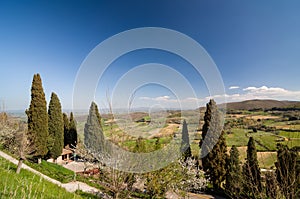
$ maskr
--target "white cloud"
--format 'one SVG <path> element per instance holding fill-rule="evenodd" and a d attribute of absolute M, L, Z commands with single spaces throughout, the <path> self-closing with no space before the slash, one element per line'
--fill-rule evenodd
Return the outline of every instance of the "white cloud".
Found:
<path fill-rule="evenodd" d="M 238 89 L 241 87 L 237 86 L 231 86 L 230 85 L 229 90 Z"/>
<path fill-rule="evenodd" d="M 214 99 L 218 104 L 226 102 L 232 102 L 248 100 L 253 99 L 264 99 L 287 100 L 291 100 L 300 101 L 300 91 L 294 91 L 283 89 L 285 88 L 263 86 L 259 87 L 251 87 L 253 86 L 242 89 L 243 91 L 239 93 L 220 95 L 209 96 L 202 98 L 189 97 L 182 99 L 174 99 L 169 96 L 161 96 L 153 98 L 147 97 L 140 97 L 139 99 L 143 100 L 147 100 L 151 103 L 161 103 L 169 106 L 170 107 L 178 107 L 179 103 L 183 108 L 194 108 L 198 106 L 204 106 L 210 99 Z"/>
<path fill-rule="evenodd" d="M 283 88 L 277 87 L 272 87 L 262 86 L 260 87 L 248 87 L 243 89 L 244 92 L 245 93 L 241 94 L 241 100 L 250 99 L 267 99 L 286 100 L 300 100 L 300 91 L 296 91 L 288 90 Z"/>
<path fill-rule="evenodd" d="M 154 98 L 155 101 L 168 101 L 170 98 L 170 96 L 162 96 Z"/>
<path fill-rule="evenodd" d="M 151 100 L 153 98 L 147 97 L 141 97 L 138 99 L 143 100 Z"/>
<path fill-rule="evenodd" d="M 230 94 L 225 94 L 226 100 L 228 102 L 232 102 L 249 100 L 254 99 L 268 99 L 281 100 L 300 101 L 300 91 L 293 91 L 278 87 L 266 87 L 268 86 L 254 87 L 251 86 L 246 88 L 242 89 L 244 91 L 240 93 Z M 215 99 L 218 103 L 223 103 L 224 97 L 219 95 L 215 95 L 217 96 L 206 97 L 204 101 L 208 101 L 211 98 Z"/>
<path fill-rule="evenodd" d="M 242 89 L 245 91 L 255 92 L 259 93 L 257 92 L 262 92 L 267 93 L 265 92 L 271 93 L 286 92 L 284 93 L 288 92 L 289 92 L 289 91 L 282 88 L 276 87 L 271 87 L 263 86 L 261 87 L 249 87 Z"/>
<path fill-rule="evenodd" d="M 171 100 L 170 97 L 171 96 L 160 96 L 158 97 L 153 98 L 147 97 L 141 97 L 138 99 L 145 100 L 160 101 L 166 101 Z"/>
<path fill-rule="evenodd" d="M 196 104 L 200 102 L 204 102 L 204 99 L 199 99 L 194 97 L 190 97 L 182 99 L 171 98 L 170 96 L 159 96 L 157 97 L 139 97 L 140 100 L 146 100 L 148 104 L 148 105 L 155 104 L 159 104 L 163 105 L 167 107 L 176 108 L 180 107 L 187 108 L 192 108 L 199 106 Z M 202 106 L 202 103 L 201 104 Z"/>
<path fill-rule="evenodd" d="M 260 87 L 248 87 L 243 89 L 243 91 L 247 92 L 244 94 L 250 96 L 248 97 L 259 98 L 264 98 L 277 99 L 296 100 L 300 100 L 300 91 L 295 91 L 287 90 L 283 88 L 275 87 L 271 87 L 264 86 Z"/>

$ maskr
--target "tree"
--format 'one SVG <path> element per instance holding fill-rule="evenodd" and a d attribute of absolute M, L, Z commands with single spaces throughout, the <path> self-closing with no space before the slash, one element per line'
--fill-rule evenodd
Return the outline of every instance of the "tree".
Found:
<path fill-rule="evenodd" d="M 287 145 L 278 144 L 277 147 L 277 162 L 275 163 L 276 169 L 276 177 L 282 193 L 287 199 L 292 199 L 297 198 L 297 190 L 299 193 L 299 182 L 300 178 L 299 163 L 299 155 L 296 149 L 289 149 Z"/>
<path fill-rule="evenodd" d="M 77 130 L 76 126 L 76 122 L 74 118 L 72 111 L 70 114 L 69 130 L 70 141 L 69 146 L 72 148 L 76 148 L 77 143 L 78 141 Z"/>
<path fill-rule="evenodd" d="M 222 182 L 225 180 L 226 170 L 227 149 L 226 142 L 224 136 L 224 132 L 222 129 L 220 116 L 219 111 L 216 104 L 214 100 L 211 99 L 207 106 L 204 118 L 204 124 L 202 130 L 202 139 L 199 144 L 201 151 L 202 166 L 206 176 L 212 183 L 215 190 L 220 190 Z"/>
<path fill-rule="evenodd" d="M 204 191 L 207 186 L 207 182 L 208 182 L 204 175 L 204 172 L 198 168 L 198 160 L 194 158 L 189 157 L 185 160 L 181 159 L 179 162 L 181 166 L 183 175 L 184 175 L 182 180 L 181 183 L 183 185 L 182 190 L 188 192 L 196 193 L 200 193 Z"/>
<path fill-rule="evenodd" d="M 31 100 L 29 109 L 25 110 L 28 118 L 28 126 L 27 137 L 30 149 L 31 149 L 29 154 L 34 158 L 38 158 L 40 163 L 41 158 L 45 156 L 48 151 L 47 147 L 48 131 L 48 119 L 46 103 L 45 96 L 42 85 L 42 81 L 39 74 L 35 74 L 33 78 L 31 90 Z"/>
<path fill-rule="evenodd" d="M 182 135 L 181 152 L 184 160 L 185 160 L 189 157 L 192 157 L 191 149 L 190 147 L 189 136 L 186 120 L 183 121 L 182 131 Z"/>
<path fill-rule="evenodd" d="M 274 199 L 278 198 L 278 184 L 276 180 L 276 178 L 273 171 L 271 172 L 266 172 L 265 176 L 266 186 L 265 184 L 266 188 L 266 196 L 269 198 Z"/>
<path fill-rule="evenodd" d="M 150 198 L 165 198 L 165 195 L 168 190 L 171 190 L 177 192 L 184 189 L 183 181 L 186 177 L 185 167 L 181 166 L 179 161 L 175 161 L 170 164 L 162 169 L 150 172 L 144 174 L 144 178 L 146 179 L 145 186 L 146 184 L 146 193 L 150 195 Z"/>
<path fill-rule="evenodd" d="M 66 113 L 63 113 L 64 129 L 64 146 L 65 148 L 68 144 L 70 146 L 71 141 L 69 133 L 69 121 L 68 117 Z"/>
<path fill-rule="evenodd" d="M 99 114 L 97 106 L 95 102 L 92 102 L 90 108 L 89 113 L 86 124 L 85 123 L 84 134 L 84 143 L 87 149 L 92 153 L 98 155 L 96 156 L 101 155 L 101 154 L 104 150 L 105 146 L 105 141 L 102 128 L 100 124 L 99 117 L 97 116 L 101 114 Z"/>
<path fill-rule="evenodd" d="M 64 143 L 64 123 L 63 118 L 62 109 L 58 96 L 54 93 L 51 94 L 51 99 L 49 104 L 48 115 L 48 130 L 49 134 L 48 143 L 49 156 L 55 160 L 56 159 L 61 155 Z"/>
<path fill-rule="evenodd" d="M 243 166 L 243 171 L 244 193 L 250 197 L 255 197 L 260 195 L 262 190 L 261 177 L 260 169 L 259 166 L 257 158 L 257 153 L 253 137 L 250 137 L 248 142 L 247 149 L 247 155 L 245 164 Z"/>
<path fill-rule="evenodd" d="M 239 158 L 239 152 L 236 147 L 237 146 L 233 145 L 230 151 L 230 155 L 228 159 L 227 160 L 227 164 L 226 183 L 226 191 L 229 195 L 233 197 L 234 196 L 238 198 L 241 190 L 241 170 Z"/>
<path fill-rule="evenodd" d="M 97 104 L 95 102 L 95 108 L 97 111 L 96 110 L 96 115 L 98 119 L 101 129 L 102 127 L 101 121 L 103 119 L 101 118 Z M 112 110 L 110 110 L 111 118 L 112 116 L 111 120 L 113 120 L 113 116 L 112 118 L 113 115 Z"/>
<path fill-rule="evenodd" d="M 68 121 L 68 117 L 67 114 L 64 113 L 63 115 L 64 125 L 64 144 L 65 148 L 67 146 L 71 148 L 75 149 L 78 143 L 78 137 L 77 133 L 76 120 L 75 121 L 72 111 L 70 114 L 70 118 Z"/>

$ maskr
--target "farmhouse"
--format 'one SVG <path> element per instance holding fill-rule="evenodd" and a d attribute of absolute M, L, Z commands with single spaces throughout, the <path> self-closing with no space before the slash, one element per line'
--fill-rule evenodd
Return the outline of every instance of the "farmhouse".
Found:
<path fill-rule="evenodd" d="M 73 151 L 70 149 L 63 148 L 62 153 L 57 159 L 56 162 L 58 164 L 66 164 L 72 161 L 71 158 L 73 155 Z M 49 162 L 53 162 L 55 161 L 51 158 L 51 159 L 46 160 Z"/>

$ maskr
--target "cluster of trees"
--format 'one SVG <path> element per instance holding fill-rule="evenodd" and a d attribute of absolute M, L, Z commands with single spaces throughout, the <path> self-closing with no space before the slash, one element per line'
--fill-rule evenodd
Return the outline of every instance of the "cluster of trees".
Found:
<path fill-rule="evenodd" d="M 201 150 L 201 154 L 200 154 L 202 162 L 202 166 L 206 176 L 211 182 L 215 190 L 221 190 L 221 185 L 225 178 L 226 172 L 227 147 L 224 136 L 224 132 L 221 125 L 220 116 L 218 108 L 214 100 L 210 100 L 206 107 L 206 110 L 204 118 L 204 124 L 202 128 L 202 138 L 199 144 Z"/>
<path fill-rule="evenodd" d="M 250 137 L 247 148 L 247 155 L 245 163 L 241 166 L 239 159 L 239 153 L 235 145 L 231 149 L 227 165 L 228 169 L 226 176 L 225 192 L 230 196 L 234 198 L 280 198 L 293 199 L 299 197 L 300 171 L 300 162 L 298 153 L 295 148 L 289 149 L 287 145 L 278 144 L 277 148 L 277 162 L 275 163 L 276 169 L 275 171 L 267 171 L 262 175 L 257 159 L 257 154 L 254 139 Z"/>
<path fill-rule="evenodd" d="M 127 198 L 127 196 L 120 195 L 122 192 L 124 195 L 124 190 L 133 190 L 132 185 L 137 181 L 143 181 L 146 188 L 145 192 L 153 198 L 159 198 L 163 196 L 167 190 L 184 191 L 203 191 L 207 183 L 203 173 L 200 169 L 198 164 L 198 160 L 193 158 L 192 155 L 190 146 L 188 130 L 186 121 L 184 121 L 182 128 L 182 138 L 180 150 L 182 154 L 182 158 L 174 162 L 166 167 L 159 170 L 143 174 L 138 174 L 119 171 L 116 169 L 105 166 L 105 164 L 100 164 L 102 176 L 102 181 L 110 185 L 110 189 L 114 192 L 116 198 Z M 100 162 L 102 161 L 103 156 L 109 154 L 110 147 L 106 142 L 101 123 L 101 117 L 97 106 L 95 102 L 92 102 L 89 110 L 89 114 L 84 129 L 84 144 L 89 153 Z M 149 149 L 147 149 L 145 140 L 141 137 L 135 140 L 135 145 L 133 148 L 133 152 L 138 153 L 147 153 Z M 157 150 L 162 148 L 159 137 L 157 138 L 154 144 L 154 148 Z M 119 159 L 125 159 L 120 152 L 117 159 L 112 157 L 111 161 L 116 161 L 116 165 L 120 160 Z"/>
<path fill-rule="evenodd" d="M 282 145 L 278 145 L 278 152 L 276 166 L 276 172 L 269 172 L 262 175 L 259 167 L 254 139 L 250 136 L 247 148 L 247 156 L 244 164 L 240 163 L 239 152 L 235 146 L 232 146 L 228 155 L 223 129 L 221 125 L 219 110 L 213 99 L 207 105 L 207 107 L 204 118 L 204 124 L 202 130 L 202 138 L 199 144 L 201 151 L 200 155 L 202 164 L 200 165 L 197 157 L 192 156 L 189 139 L 189 135 L 186 121 L 183 122 L 181 148 L 182 157 L 178 162 L 174 162 L 169 166 L 158 171 L 148 173 L 141 177 L 146 180 L 147 193 L 154 197 L 161 197 L 167 189 L 191 191 L 194 192 L 201 191 L 205 188 L 208 181 L 212 185 L 214 192 L 218 192 L 226 195 L 232 198 L 296 198 L 299 193 L 299 187 L 300 175 L 299 156 L 296 149 L 290 149 L 286 146 Z M 99 153 L 104 151 L 106 147 L 106 143 L 101 124 L 101 117 L 96 104 L 92 102 L 84 131 L 84 142 L 87 149 L 99 159 Z M 130 189 L 138 176 L 139 175 L 117 171 L 112 168 L 109 172 L 103 172 L 110 176 L 108 179 L 112 180 L 113 189 L 118 194 L 125 184 L 129 185 L 125 188 Z M 146 149 L 143 138 L 138 138 L 133 151 L 139 153 L 146 152 Z M 155 144 L 159 150 L 159 140 Z"/>
<path fill-rule="evenodd" d="M 33 78 L 31 90 L 31 100 L 29 109 L 25 110 L 28 118 L 27 125 L 28 123 L 28 129 L 26 135 L 27 155 L 33 159 L 39 159 L 39 163 L 42 158 L 53 158 L 54 160 L 61 155 L 63 147 L 67 145 L 71 147 L 76 147 L 77 141 L 77 135 L 76 124 L 72 112 L 69 121 L 67 115 L 62 113 L 62 107 L 59 99 L 57 95 L 53 92 L 50 100 L 48 110 L 47 109 L 47 105 L 40 75 L 36 73 Z"/>
<path fill-rule="evenodd" d="M 64 129 L 64 147 L 68 147 L 74 149 L 76 148 L 78 140 L 76 124 L 76 122 L 74 118 L 72 111 L 70 114 L 70 118 L 68 120 L 68 115 L 65 113 L 63 113 Z"/>
<path fill-rule="evenodd" d="M 220 192 L 225 193 L 232 198 L 284 198 L 291 199 L 299 197 L 300 171 L 300 162 L 298 153 L 296 148 L 289 149 L 288 146 L 279 144 L 277 152 L 276 172 L 269 172 L 264 175 L 265 181 L 263 184 L 261 171 L 257 159 L 257 152 L 254 139 L 250 136 L 247 148 L 247 156 L 244 164 L 242 165 L 239 158 L 239 152 L 235 146 L 232 147 L 228 156 L 227 152 L 227 148 L 224 136 L 224 131 L 219 126 L 220 124 L 218 110 L 215 101 L 211 100 L 207 105 L 204 120 L 205 122 L 202 129 L 202 139 L 199 144 L 201 148 L 202 165 L 205 175 L 212 185 L 215 192 Z"/>
<path fill-rule="evenodd" d="M 209 181 L 215 193 L 218 192 L 233 198 L 282 198 L 291 199 L 299 197 L 300 171 L 300 162 L 298 148 L 289 149 L 288 146 L 279 144 L 277 147 L 277 161 L 275 164 L 276 170 L 262 174 L 257 159 L 257 152 L 254 139 L 250 136 L 247 148 L 247 155 L 244 163 L 240 163 L 239 152 L 235 146 L 232 146 L 228 155 L 226 142 L 220 116 L 219 110 L 214 100 L 210 100 L 206 106 L 206 110 L 204 118 L 204 124 L 202 128 L 202 138 L 199 143 L 201 164 L 198 157 L 193 157 L 191 150 L 187 122 L 183 120 L 181 145 L 180 150 L 182 155 L 181 159 L 160 170 L 140 175 L 119 171 L 101 164 L 102 170 L 103 180 L 110 184 L 112 191 L 116 193 L 116 199 L 121 190 L 131 190 L 134 183 L 140 178 L 144 179 L 148 194 L 152 197 L 161 197 L 169 189 L 175 190 L 196 192 L 201 191 L 206 187 Z M 58 97 L 53 91 L 48 108 L 42 85 L 42 81 L 39 74 L 35 74 L 32 82 L 30 107 L 26 111 L 28 119 L 27 124 L 27 131 L 24 131 L 22 124 L 15 132 L 26 132 L 24 136 L 20 136 L 21 140 L 18 141 L 20 150 L 20 163 L 18 167 L 18 172 L 21 167 L 22 161 L 25 157 L 24 152 L 26 147 L 26 156 L 38 161 L 44 158 L 50 158 L 57 159 L 61 154 L 63 147 L 76 148 L 78 140 L 77 136 L 76 123 L 72 111 L 69 116 L 62 112 L 62 107 Z M 106 142 L 101 123 L 101 117 L 96 103 L 92 102 L 89 110 L 89 114 L 84 129 L 84 144 L 89 153 L 95 158 L 101 161 L 101 153 L 105 153 L 109 148 Z M 136 140 L 134 152 L 140 153 L 147 152 L 143 137 Z M 7 115 L 1 115 L 0 120 L 2 124 L 7 120 Z M 155 143 L 155 149 L 160 149 L 161 146 L 158 138 Z M 120 159 L 124 157 L 120 154 Z"/>

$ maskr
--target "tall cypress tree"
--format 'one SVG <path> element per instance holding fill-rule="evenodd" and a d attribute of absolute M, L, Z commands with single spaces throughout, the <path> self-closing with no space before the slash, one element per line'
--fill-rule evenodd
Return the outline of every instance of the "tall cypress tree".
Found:
<path fill-rule="evenodd" d="M 230 196 L 238 198 L 241 190 L 241 170 L 239 158 L 239 152 L 236 147 L 237 146 L 233 145 L 230 151 L 230 155 L 228 159 L 227 160 L 227 164 L 226 183 L 226 191 Z"/>
<path fill-rule="evenodd" d="M 201 157 L 203 158 L 202 163 L 202 164 L 205 170 L 208 165 L 206 165 L 208 157 L 206 157 L 206 154 L 211 151 L 218 138 L 218 133 L 219 135 L 221 130 L 220 125 L 220 123 L 217 105 L 213 99 L 211 99 L 206 105 L 206 111 L 204 117 L 204 124 L 202 128 L 202 138 L 199 143 L 199 147 L 201 148 Z M 212 133 L 208 134 L 209 130 Z"/>
<path fill-rule="evenodd" d="M 64 141 L 64 136 L 63 138 L 64 132 L 64 123 L 63 118 L 62 109 L 58 96 L 54 93 L 52 93 L 48 111 L 48 123 L 49 141 L 48 148 L 50 157 L 54 159 L 61 155 L 63 147 Z"/>
<path fill-rule="evenodd" d="M 28 126 L 27 137 L 30 150 L 29 156 L 30 155 L 35 158 L 38 158 L 40 163 L 40 159 L 46 155 L 48 151 L 47 149 L 48 129 L 48 120 L 47 107 L 45 96 L 42 85 L 42 81 L 39 74 L 35 74 L 33 78 L 31 90 L 31 100 L 29 109 L 25 110 L 28 118 Z"/>
<path fill-rule="evenodd" d="M 102 118 L 101 118 L 97 104 L 95 102 L 95 108 L 97 111 L 96 110 L 96 115 L 98 119 L 99 123 L 102 129 L 102 125 L 101 122 Z"/>
<path fill-rule="evenodd" d="M 254 141 L 253 137 L 250 137 L 248 142 L 247 149 L 247 154 L 246 161 L 243 166 L 243 170 L 244 192 L 249 197 L 254 197 L 260 194 L 262 190 L 261 177 L 260 169 L 259 166 L 257 158 L 257 152 Z"/>
<path fill-rule="evenodd" d="M 69 146 L 72 148 L 76 148 L 78 139 L 77 136 L 78 138 L 77 133 L 76 122 L 74 118 L 72 111 L 70 114 L 69 130 L 70 141 Z"/>
<path fill-rule="evenodd" d="M 90 107 L 89 113 L 86 124 L 85 123 L 84 134 L 84 143 L 87 149 L 91 152 L 98 155 L 101 155 L 105 148 L 105 141 L 103 132 L 102 128 L 100 124 L 99 117 L 100 115 L 97 106 L 95 102 L 92 102 L 91 106 Z"/>
<path fill-rule="evenodd" d="M 188 130 L 186 120 L 183 121 L 182 131 L 182 135 L 181 152 L 184 159 L 185 160 L 190 157 L 192 157 L 191 149 L 190 146 Z"/>
<path fill-rule="evenodd" d="M 202 166 L 206 176 L 212 183 L 215 190 L 221 190 L 221 183 L 225 180 L 226 170 L 227 148 L 226 142 L 224 136 L 224 132 L 221 125 L 221 120 L 218 108 L 214 100 L 211 99 L 207 106 L 204 118 L 204 124 L 202 130 L 202 139 L 199 144 L 201 151 Z"/>
<path fill-rule="evenodd" d="M 275 172 L 271 172 L 269 171 L 265 173 L 265 184 L 266 194 L 267 198 L 274 199 L 278 198 L 278 186 L 279 188 L 277 181 L 276 182 L 276 177 L 274 173 Z"/>
<path fill-rule="evenodd" d="M 70 141 L 69 128 L 69 121 L 68 117 L 66 113 L 63 113 L 64 129 L 64 146 L 65 148 L 68 144 L 70 147 L 71 139 Z"/>
<path fill-rule="evenodd" d="M 287 145 L 278 144 L 277 147 L 277 162 L 275 163 L 276 169 L 276 177 L 282 193 L 288 199 L 292 199 L 297 198 L 297 191 L 299 195 L 299 191 L 300 180 L 299 161 L 299 155 L 297 150 L 295 149 L 289 149 Z"/>

